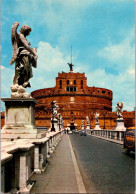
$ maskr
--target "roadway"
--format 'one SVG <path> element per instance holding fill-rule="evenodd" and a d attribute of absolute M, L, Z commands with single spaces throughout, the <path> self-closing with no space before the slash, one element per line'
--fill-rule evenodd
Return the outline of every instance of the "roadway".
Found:
<path fill-rule="evenodd" d="M 78 134 L 69 134 L 70 140 L 72 144 L 75 155 L 81 172 L 86 189 L 88 193 L 124 193 L 134 193 L 135 189 L 135 157 L 134 153 L 129 154 L 131 155 L 126 155 L 124 150 L 122 149 L 122 145 L 121 145 L 100 139 L 96 137 L 88 136 L 81 136 Z"/>

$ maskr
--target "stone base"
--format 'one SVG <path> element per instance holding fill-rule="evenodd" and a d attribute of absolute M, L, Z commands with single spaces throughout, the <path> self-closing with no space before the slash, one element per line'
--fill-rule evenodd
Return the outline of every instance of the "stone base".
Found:
<path fill-rule="evenodd" d="M 99 125 L 99 123 L 96 123 L 95 126 L 94 130 L 102 130 Z"/>
<path fill-rule="evenodd" d="M 35 104 L 37 104 L 37 102 L 35 99 L 31 98 L 15 98 L 17 99 L 11 98 L 4 98 L 1 100 L 5 102 L 5 124 L 1 131 L 1 138 L 6 139 L 20 139 L 24 138 L 26 139 L 40 138 L 45 137 L 45 134 L 43 133 L 38 133 L 38 129 L 35 126 Z"/>
<path fill-rule="evenodd" d="M 55 131 L 59 131 L 58 125 L 58 121 L 55 117 L 53 120 L 51 118 L 51 124 L 53 125 L 54 124 Z M 52 130 L 52 127 L 51 128 Z"/>
<path fill-rule="evenodd" d="M 121 117 L 121 119 L 117 119 L 116 122 L 116 126 L 114 130 L 117 131 L 126 131 L 126 127 L 124 125 L 124 121 Z"/>
<path fill-rule="evenodd" d="M 90 125 L 87 125 L 86 130 L 89 130 L 90 129 Z"/>

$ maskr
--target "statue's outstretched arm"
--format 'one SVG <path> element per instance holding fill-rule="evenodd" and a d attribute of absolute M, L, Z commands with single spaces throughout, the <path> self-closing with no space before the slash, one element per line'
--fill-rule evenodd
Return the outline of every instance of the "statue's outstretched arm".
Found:
<path fill-rule="evenodd" d="M 37 57 L 36 53 L 34 52 L 33 51 L 29 46 L 29 45 L 26 39 L 23 34 L 19 34 L 21 35 L 19 36 L 21 41 L 26 49 L 35 57 Z"/>

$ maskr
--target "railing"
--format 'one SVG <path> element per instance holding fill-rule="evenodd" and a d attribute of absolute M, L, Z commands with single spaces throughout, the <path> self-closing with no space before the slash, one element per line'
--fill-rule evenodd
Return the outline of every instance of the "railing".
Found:
<path fill-rule="evenodd" d="M 46 134 L 46 137 L 39 139 L 22 139 L 11 142 L 2 142 L 1 145 L 1 193 L 25 193 L 30 193 L 31 188 L 34 183 L 30 180 L 31 176 L 35 173 L 39 173 L 40 175 L 45 169 L 46 164 L 47 166 L 47 159 L 50 157 L 54 150 L 64 133 L 64 130 L 56 132 L 50 132 Z"/>
<path fill-rule="evenodd" d="M 122 131 L 108 130 L 92 130 L 91 133 L 91 135 L 94 135 L 103 137 L 107 138 L 112 139 L 123 141 L 124 137 L 124 133 L 126 132 Z"/>

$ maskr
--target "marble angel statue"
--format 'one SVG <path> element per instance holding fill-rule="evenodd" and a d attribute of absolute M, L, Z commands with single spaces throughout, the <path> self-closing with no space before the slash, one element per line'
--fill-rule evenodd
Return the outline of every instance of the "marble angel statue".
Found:
<path fill-rule="evenodd" d="M 37 66 L 37 56 L 36 52 L 37 52 L 36 48 L 31 48 L 29 43 L 26 38 L 30 33 L 31 32 L 31 28 L 29 26 L 25 25 L 22 26 L 18 35 L 17 30 L 19 23 L 17 22 L 15 22 L 12 27 L 11 34 L 11 38 L 12 42 L 13 52 L 12 57 L 10 61 L 10 65 L 13 65 L 15 62 L 15 73 L 13 81 L 13 86 L 16 85 L 22 86 L 23 88 L 30 87 L 31 87 L 30 82 L 29 84 L 29 79 L 33 77 L 32 71 L 32 67 L 36 68 Z"/>
<path fill-rule="evenodd" d="M 123 118 L 122 114 L 121 114 L 123 107 L 123 102 L 117 102 L 116 112 L 118 117 L 119 118 Z"/>

